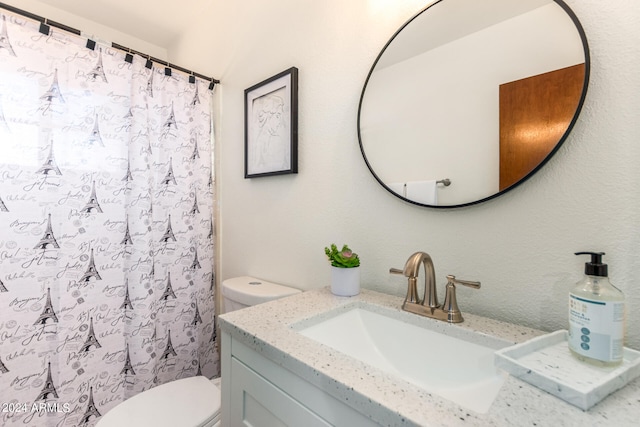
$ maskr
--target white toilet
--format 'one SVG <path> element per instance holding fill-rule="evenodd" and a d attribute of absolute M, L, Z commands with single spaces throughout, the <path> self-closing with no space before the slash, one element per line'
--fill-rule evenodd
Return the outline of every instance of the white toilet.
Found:
<path fill-rule="evenodd" d="M 203 376 L 195 376 L 174 381 L 155 387 L 132 397 L 116 406 L 101 417 L 95 427 L 220 427 L 220 418 L 221 393 L 219 386 L 219 379 L 210 380 Z M 281 298 L 301 292 L 300 290 L 247 276 L 224 280 L 222 284 L 223 313 Z"/>

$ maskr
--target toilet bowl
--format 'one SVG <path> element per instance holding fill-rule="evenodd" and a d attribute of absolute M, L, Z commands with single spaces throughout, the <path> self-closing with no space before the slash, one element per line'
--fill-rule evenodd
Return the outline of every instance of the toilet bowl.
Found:
<path fill-rule="evenodd" d="M 220 419 L 221 394 L 219 385 L 220 379 L 210 380 L 203 376 L 197 376 L 172 381 L 145 391 L 117 405 L 100 418 L 95 427 L 220 427 Z M 226 279 L 222 284 L 223 305 L 222 312 L 229 312 L 299 293 L 300 290 L 247 276 Z"/>

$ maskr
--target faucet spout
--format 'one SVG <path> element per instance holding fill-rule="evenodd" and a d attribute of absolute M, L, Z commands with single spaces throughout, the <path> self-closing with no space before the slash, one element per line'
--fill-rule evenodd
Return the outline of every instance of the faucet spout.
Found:
<path fill-rule="evenodd" d="M 407 295 L 405 302 L 421 304 L 432 309 L 438 308 L 440 306 L 438 302 L 436 287 L 435 270 L 433 262 L 429 254 L 419 251 L 410 256 L 406 262 L 403 270 L 391 269 L 390 272 L 398 274 L 402 274 L 409 279 L 409 285 Z M 420 265 L 423 265 L 425 270 L 425 278 L 424 297 L 421 301 L 417 293 L 416 285 L 419 274 Z"/>

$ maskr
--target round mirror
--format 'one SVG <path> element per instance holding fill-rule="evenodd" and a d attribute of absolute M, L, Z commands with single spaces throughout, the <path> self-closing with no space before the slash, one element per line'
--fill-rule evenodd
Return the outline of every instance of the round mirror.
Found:
<path fill-rule="evenodd" d="M 528 179 L 548 161 L 566 138 L 578 117 L 587 90 L 589 75 L 589 52 L 585 34 L 576 16 L 562 0 L 438 0 L 429 5 L 401 27 L 381 51 L 371 68 L 363 89 L 358 112 L 358 135 L 363 156 L 374 177 L 392 194 L 413 204 L 441 208 L 459 207 L 479 203 L 501 195 Z"/>

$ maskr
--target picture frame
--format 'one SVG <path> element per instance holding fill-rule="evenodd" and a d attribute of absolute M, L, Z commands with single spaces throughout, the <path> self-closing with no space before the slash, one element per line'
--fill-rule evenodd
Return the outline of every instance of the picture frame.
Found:
<path fill-rule="evenodd" d="M 292 67 L 245 90 L 245 178 L 251 178 L 287 174 L 294 174 L 298 172 L 298 71 L 297 67 Z"/>

